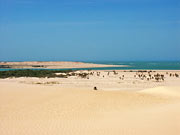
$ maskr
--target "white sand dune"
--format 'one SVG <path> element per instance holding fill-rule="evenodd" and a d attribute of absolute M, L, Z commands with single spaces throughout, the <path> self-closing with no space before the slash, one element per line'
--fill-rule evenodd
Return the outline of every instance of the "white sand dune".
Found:
<path fill-rule="evenodd" d="M 176 97 L 180 97 L 180 88 L 178 87 L 174 87 L 170 86 L 172 87 L 166 87 L 168 86 L 164 87 L 161 86 L 161 87 L 147 89 L 140 91 L 140 92 L 152 94 L 167 96 Z"/>
<path fill-rule="evenodd" d="M 63 88 L 56 86 L 50 86 L 25 84 L 14 82 L 10 82 L 0 81 L 0 134 L 3 135 L 180 135 L 180 87 L 160 87 L 139 91 L 95 91 L 84 88 Z"/>

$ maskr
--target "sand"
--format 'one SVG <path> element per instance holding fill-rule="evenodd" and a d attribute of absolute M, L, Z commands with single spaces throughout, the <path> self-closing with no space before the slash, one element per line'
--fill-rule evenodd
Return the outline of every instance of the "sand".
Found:
<path fill-rule="evenodd" d="M 170 77 L 167 74 L 164 82 L 158 82 L 142 80 L 133 77 L 135 73 L 119 71 L 118 76 L 111 74 L 111 76 L 99 77 L 94 75 L 87 79 L 77 78 L 73 77 L 61 79 L 57 78 L 46 79 L 32 78 L 22 78 L 0 79 L 0 134 L 3 135 L 78 135 L 180 135 L 180 78 Z M 125 75 L 125 79 L 120 81 L 123 83 L 116 83 L 121 75 Z M 93 90 L 92 86 L 97 85 L 98 89 L 97 91 Z M 46 83 L 47 82 L 56 81 L 60 83 Z M 101 71 L 101 74 L 106 74 L 106 71 Z M 136 79 L 137 83 L 131 83 Z M 168 71 L 157 71 L 165 73 Z M 180 71 L 170 71 L 173 72 L 180 72 Z M 34 83 L 36 82 L 42 82 L 40 83 Z"/>
<path fill-rule="evenodd" d="M 92 63 L 76 62 L 60 61 L 55 62 L 55 61 L 44 62 L 42 61 L 26 61 L 24 62 L 0 62 L 0 66 L 9 66 L 7 67 L 17 69 L 28 68 L 35 69 L 35 68 L 39 69 L 43 68 L 44 69 L 59 69 L 76 68 L 91 68 L 108 67 L 128 67 L 125 65 L 113 65 L 97 64 Z"/>
<path fill-rule="evenodd" d="M 113 71 L 108 71 L 104 70 L 104 71 L 96 70 L 98 71 L 77 71 L 74 73 L 90 73 L 94 72 L 94 74 L 90 75 L 86 78 L 82 78 L 78 76 L 71 76 L 67 78 L 27 78 L 21 77 L 23 78 L 17 78 L 5 79 L 6 81 L 11 82 L 16 82 L 29 84 L 50 85 L 57 85 L 58 87 L 65 88 L 77 88 L 77 89 L 81 88 L 90 89 L 90 90 L 95 86 L 100 90 L 109 90 L 107 91 L 116 90 L 141 90 L 145 89 L 158 87 L 163 86 L 175 86 L 179 84 L 180 84 L 180 77 L 177 77 L 179 78 L 172 76 L 171 78 L 169 74 L 173 74 L 178 73 L 179 75 L 180 76 L 180 72 L 179 70 L 169 71 L 164 70 L 162 71 L 158 71 L 158 70 L 151 73 L 152 76 L 157 73 L 162 74 L 164 75 L 165 79 L 166 80 L 157 82 L 153 79 L 149 80 L 148 82 L 146 78 L 142 79 L 137 76 L 137 72 L 129 72 L 127 69 L 125 73 L 124 70 L 116 70 L 116 74 L 117 72 L 119 74 L 114 75 Z M 142 74 L 148 76 L 148 72 Z M 98 77 L 97 72 L 101 74 Z M 165 73 L 168 72 L 168 74 Z M 136 75 L 136 77 L 133 76 Z"/>

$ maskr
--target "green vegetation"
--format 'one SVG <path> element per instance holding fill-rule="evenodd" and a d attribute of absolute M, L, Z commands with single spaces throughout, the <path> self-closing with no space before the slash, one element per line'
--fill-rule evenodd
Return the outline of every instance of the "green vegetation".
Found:
<path fill-rule="evenodd" d="M 32 67 L 45 67 L 42 65 L 32 65 Z"/>
<path fill-rule="evenodd" d="M 0 71 L 0 78 L 16 77 L 35 77 L 44 78 L 46 77 L 51 78 L 55 77 L 66 78 L 71 75 L 69 73 L 73 71 L 71 70 L 32 70 L 26 69 L 28 70 L 16 70 L 4 71 Z M 58 75 L 55 73 L 65 73 L 63 74 L 58 74 Z"/>
<path fill-rule="evenodd" d="M 0 68 L 12 68 L 8 65 L 0 65 Z"/>
<path fill-rule="evenodd" d="M 82 78 L 87 78 L 89 74 L 87 73 L 79 73 L 78 76 L 80 76 Z"/>

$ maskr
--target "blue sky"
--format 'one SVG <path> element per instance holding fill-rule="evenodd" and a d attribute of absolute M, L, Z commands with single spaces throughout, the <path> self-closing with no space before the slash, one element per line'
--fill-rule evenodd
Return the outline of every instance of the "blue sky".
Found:
<path fill-rule="evenodd" d="M 52 60 L 59 61 L 99 61 L 103 60 L 112 61 L 147 61 L 153 61 L 168 60 L 173 61 L 180 60 L 180 0 L 0 0 L 0 61 L 29 61 L 33 60 L 40 61 L 48 61 Z"/>

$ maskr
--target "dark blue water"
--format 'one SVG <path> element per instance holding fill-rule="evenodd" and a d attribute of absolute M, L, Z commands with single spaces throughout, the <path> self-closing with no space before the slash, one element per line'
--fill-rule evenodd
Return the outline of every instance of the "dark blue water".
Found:
<path fill-rule="evenodd" d="M 109 62 L 103 61 L 93 62 L 93 61 L 89 63 L 92 63 L 99 64 L 116 65 L 125 65 L 128 67 L 112 67 L 96 68 L 74 68 L 70 70 L 144 70 L 142 69 L 147 70 L 180 70 L 180 61 L 172 62 L 121 62 L 115 61 Z M 16 69 L 0 69 L 0 71 L 14 70 L 18 70 Z M 68 70 L 66 69 L 47 69 L 50 70 Z M 32 69 L 35 70 L 40 70 L 38 69 Z"/>

